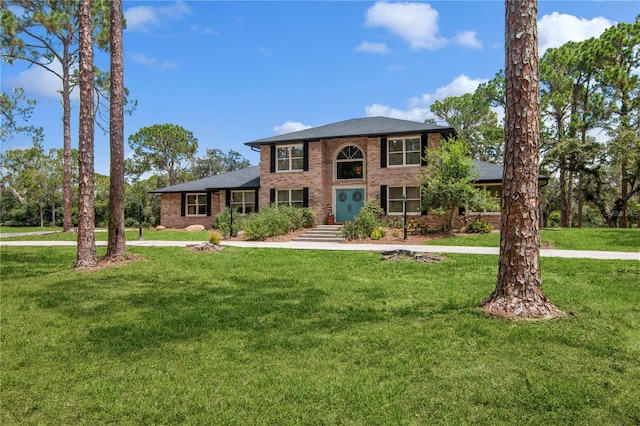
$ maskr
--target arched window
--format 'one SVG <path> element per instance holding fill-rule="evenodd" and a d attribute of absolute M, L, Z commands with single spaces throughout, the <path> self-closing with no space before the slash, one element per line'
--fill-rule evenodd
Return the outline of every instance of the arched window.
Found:
<path fill-rule="evenodd" d="M 355 146 L 347 146 L 342 148 L 338 154 L 336 160 L 336 175 L 337 179 L 363 179 L 364 157 L 361 149 Z"/>

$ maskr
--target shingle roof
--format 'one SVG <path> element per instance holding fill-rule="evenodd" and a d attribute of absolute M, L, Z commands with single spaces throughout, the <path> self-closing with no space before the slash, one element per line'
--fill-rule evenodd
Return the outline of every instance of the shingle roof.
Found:
<path fill-rule="evenodd" d="M 258 188 L 260 185 L 260 170 L 259 166 L 254 166 L 242 169 L 223 173 L 209 177 L 159 189 L 149 192 L 154 193 L 168 193 L 191 192 L 202 192 L 206 190 L 228 189 L 251 188 Z"/>
<path fill-rule="evenodd" d="M 450 133 L 455 130 L 451 127 L 441 126 L 433 124 L 403 120 L 385 117 L 369 117 L 365 118 L 352 119 L 316 127 L 281 135 L 269 137 L 244 143 L 249 146 L 256 147 L 266 144 L 290 142 L 296 141 L 311 140 L 357 136 L 375 136 L 401 134 L 420 132 L 435 132 Z"/>
<path fill-rule="evenodd" d="M 473 172 L 478 174 L 478 178 L 477 182 L 502 181 L 503 166 L 478 160 L 473 160 L 474 165 Z"/>

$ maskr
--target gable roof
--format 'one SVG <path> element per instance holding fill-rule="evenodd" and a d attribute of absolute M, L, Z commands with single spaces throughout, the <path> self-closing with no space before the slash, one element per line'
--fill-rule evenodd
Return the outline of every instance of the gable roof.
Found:
<path fill-rule="evenodd" d="M 502 182 L 503 166 L 478 160 L 473 160 L 474 165 L 472 171 L 478 175 L 478 178 L 476 182 Z"/>
<path fill-rule="evenodd" d="M 149 192 L 152 193 L 169 193 L 192 192 L 200 192 L 223 189 L 242 189 L 240 188 L 252 189 L 259 188 L 260 184 L 260 170 L 259 166 L 253 166 L 247 168 L 241 169 L 212 176 L 159 189 Z"/>
<path fill-rule="evenodd" d="M 433 124 L 410 121 L 384 117 L 367 117 L 347 120 L 294 132 L 286 134 L 269 137 L 245 143 L 247 145 L 255 148 L 267 144 L 282 143 L 309 140 L 313 140 L 359 136 L 378 136 L 413 133 L 418 133 L 439 132 L 443 134 L 449 134 L 455 132 L 452 127 L 441 126 Z"/>

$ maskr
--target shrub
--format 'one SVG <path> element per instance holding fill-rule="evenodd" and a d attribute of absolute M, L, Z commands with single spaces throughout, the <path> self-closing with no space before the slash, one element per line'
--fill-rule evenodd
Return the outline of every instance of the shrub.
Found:
<path fill-rule="evenodd" d="M 352 240 L 359 239 L 360 236 L 358 230 L 358 226 L 353 222 L 348 221 L 344 223 L 340 230 L 340 234 L 344 239 L 348 240 Z"/>
<path fill-rule="evenodd" d="M 231 208 L 227 207 L 223 210 L 214 216 L 214 227 L 219 230 L 220 234 L 223 236 L 235 236 L 237 232 L 244 229 L 247 220 L 247 216 L 241 214 L 235 211 L 233 213 L 233 222 L 231 223 Z M 230 235 L 231 228 L 231 224 L 233 225 L 233 235 Z"/>
<path fill-rule="evenodd" d="M 378 240 L 382 238 L 385 234 L 386 232 L 384 227 L 380 226 L 376 228 L 371 232 L 371 238 L 374 240 Z"/>
<path fill-rule="evenodd" d="M 220 244 L 222 237 L 220 233 L 218 231 L 212 230 L 209 234 L 208 240 L 210 244 L 220 245 Z"/>
<path fill-rule="evenodd" d="M 466 233 L 480 233 L 482 234 L 491 232 L 494 228 L 490 222 L 483 220 L 476 219 L 466 224 Z"/>
<path fill-rule="evenodd" d="M 244 229 L 246 238 L 252 240 L 263 240 L 270 237 L 284 235 L 296 229 L 314 226 L 317 222 L 317 217 L 311 209 L 272 204 L 261 208 L 260 212 L 250 216 L 245 224 Z"/>
<path fill-rule="evenodd" d="M 309 228 L 315 226 L 317 223 L 317 216 L 315 212 L 311 209 L 309 208 L 303 208 L 301 212 L 302 218 L 302 226 L 305 228 Z"/>

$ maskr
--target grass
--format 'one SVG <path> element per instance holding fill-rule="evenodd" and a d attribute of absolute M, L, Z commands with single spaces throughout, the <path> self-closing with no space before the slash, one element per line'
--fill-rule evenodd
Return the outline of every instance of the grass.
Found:
<path fill-rule="evenodd" d="M 640 251 L 640 230 L 636 229 L 583 228 L 559 228 L 555 229 L 544 229 L 540 231 L 542 248 L 550 248 L 572 250 L 591 250 L 614 251 L 635 252 Z M 429 241 L 427 245 L 469 246 L 488 247 L 499 247 L 500 233 L 494 232 L 486 234 L 455 236 Z"/>
<path fill-rule="evenodd" d="M 2 247 L 2 386 L 0 390 L 1 424 L 174 424 L 575 424 L 630 425 L 640 423 L 638 392 L 640 385 L 640 262 L 542 259 L 544 291 L 557 305 L 576 314 L 573 318 L 543 322 L 513 323 L 485 316 L 476 305 L 493 290 L 497 268 L 496 256 L 449 255 L 442 263 L 382 262 L 376 253 L 227 248 L 223 253 L 193 253 L 181 248 L 130 248 L 146 260 L 92 272 L 73 272 L 74 248 Z"/>
<path fill-rule="evenodd" d="M 143 228 L 143 239 L 148 240 L 187 241 L 208 241 L 209 231 L 188 232 L 183 230 L 170 230 L 156 231 L 155 229 Z M 52 234 L 42 235 L 32 235 L 17 237 L 12 237 L 2 238 L 2 240 L 10 241 L 14 240 L 29 241 L 73 241 L 77 240 L 77 232 L 62 232 L 62 228 L 52 228 L 60 232 Z M 139 233 L 139 229 L 126 228 L 125 235 L 127 240 L 137 240 Z M 107 241 L 108 237 L 108 233 L 106 229 L 97 229 L 96 236 L 96 241 Z M 42 228 L 35 228 L 28 231 L 22 231 L 23 228 L 12 228 L 2 227 L 2 232 L 6 233 L 15 232 L 36 232 Z"/>

